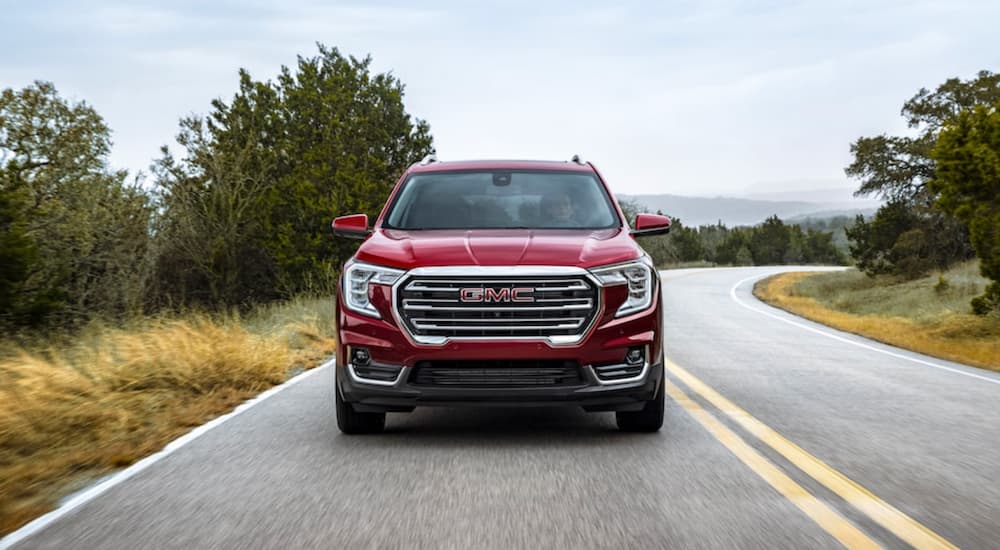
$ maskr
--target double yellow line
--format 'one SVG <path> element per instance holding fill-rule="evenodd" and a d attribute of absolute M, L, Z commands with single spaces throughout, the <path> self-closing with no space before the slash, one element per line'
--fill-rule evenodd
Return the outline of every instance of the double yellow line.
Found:
<path fill-rule="evenodd" d="M 793 443 L 733 403 L 686 370 L 667 359 L 664 367 L 692 390 L 762 442 L 852 506 L 913 547 L 920 549 L 955 549 L 954 545 Z M 848 548 L 879 548 L 880 545 L 836 511 L 811 494 L 729 428 L 708 412 L 676 385 L 667 380 L 666 393 L 747 466 L 788 499 L 823 529 Z"/>

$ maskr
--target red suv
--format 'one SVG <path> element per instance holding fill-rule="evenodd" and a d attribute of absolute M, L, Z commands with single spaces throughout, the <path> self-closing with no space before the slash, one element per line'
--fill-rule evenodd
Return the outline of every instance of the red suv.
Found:
<path fill-rule="evenodd" d="M 668 232 L 671 221 L 662 215 L 639 214 L 632 230 L 597 168 L 575 158 L 569 162 L 505 161 L 423 162 L 410 168 L 400 179 L 371 230 L 365 214 L 339 217 L 332 223 L 336 235 L 364 239 L 356 254 L 344 266 L 337 305 L 336 413 L 340 431 L 352 434 L 383 430 L 386 412 L 410 412 L 417 406 L 581 406 L 588 411 L 615 411 L 620 430 L 651 432 L 661 428 L 664 411 L 662 317 L 658 272 L 634 237 Z"/>

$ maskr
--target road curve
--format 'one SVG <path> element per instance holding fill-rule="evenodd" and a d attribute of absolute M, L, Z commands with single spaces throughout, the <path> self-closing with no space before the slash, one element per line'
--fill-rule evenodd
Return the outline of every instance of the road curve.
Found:
<path fill-rule="evenodd" d="M 479 548 L 740 548 L 935 547 L 1000 548 L 1000 376 L 892 348 L 831 330 L 763 305 L 750 295 L 752 280 L 783 267 L 664 271 L 669 396 L 664 430 L 654 435 L 617 433 L 611 414 L 587 414 L 577 410 L 419 409 L 411 415 L 390 415 L 385 435 L 347 437 L 336 432 L 332 402 L 332 369 L 324 369 L 234 416 L 12 546 L 16 548 L 335 548 L 374 547 Z"/>

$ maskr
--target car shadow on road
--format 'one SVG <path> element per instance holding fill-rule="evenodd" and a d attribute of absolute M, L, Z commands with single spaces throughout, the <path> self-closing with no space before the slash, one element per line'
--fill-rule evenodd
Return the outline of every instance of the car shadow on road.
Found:
<path fill-rule="evenodd" d="M 630 434 L 617 431 L 613 413 L 588 413 L 576 408 L 435 408 L 418 409 L 410 414 L 389 414 L 384 433 L 371 437 L 351 437 L 351 442 L 360 445 L 393 446 L 391 447 L 464 445 L 479 446 L 522 446 L 526 445 L 559 446 L 570 444 L 592 445 L 596 442 L 638 438 L 656 437 L 656 434 Z"/>

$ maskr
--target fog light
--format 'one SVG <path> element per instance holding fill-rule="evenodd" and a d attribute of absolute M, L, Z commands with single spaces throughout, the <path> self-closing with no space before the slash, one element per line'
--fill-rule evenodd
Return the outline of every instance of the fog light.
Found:
<path fill-rule="evenodd" d="M 356 365 L 365 366 L 369 364 L 371 359 L 369 351 L 365 348 L 352 348 L 351 352 L 351 362 Z"/>
<path fill-rule="evenodd" d="M 626 363 L 634 365 L 641 364 L 644 360 L 644 352 L 643 348 L 638 347 L 629 349 L 626 354 L 625 359 Z"/>

